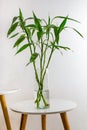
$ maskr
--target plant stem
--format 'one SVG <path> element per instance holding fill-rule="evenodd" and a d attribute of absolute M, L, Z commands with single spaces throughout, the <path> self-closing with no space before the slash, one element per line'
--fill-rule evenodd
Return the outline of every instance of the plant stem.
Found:
<path fill-rule="evenodd" d="M 50 53 L 48 61 L 46 66 L 45 69 L 43 76 L 43 81 L 46 73 L 46 71 L 48 67 L 53 53 L 54 49 L 54 47 L 53 47 Z"/>
<path fill-rule="evenodd" d="M 41 51 L 40 64 L 40 80 L 41 90 L 43 90 L 43 83 L 42 78 L 43 74 L 42 76 L 43 70 L 42 64 L 43 60 L 43 43 L 41 38 Z"/>
<path fill-rule="evenodd" d="M 35 61 L 33 61 L 33 65 L 35 73 L 36 79 L 36 80 L 39 86 L 39 80 L 36 67 Z M 30 40 L 26 29 L 25 27 L 25 32 L 27 36 L 28 43 L 31 43 L 32 43 L 32 42 L 31 38 Z M 29 46 L 31 55 L 32 55 L 32 50 L 31 46 Z M 33 44 L 33 48 L 35 52 L 35 48 Z M 31 39 L 31 42 L 30 41 Z"/>
<path fill-rule="evenodd" d="M 45 66 L 46 60 L 46 54 L 48 47 L 48 39 L 47 42 L 43 55 L 44 53 L 43 62 L 43 71 Z"/>

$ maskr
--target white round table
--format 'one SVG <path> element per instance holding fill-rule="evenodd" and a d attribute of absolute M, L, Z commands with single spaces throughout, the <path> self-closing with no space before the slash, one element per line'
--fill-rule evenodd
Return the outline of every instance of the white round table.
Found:
<path fill-rule="evenodd" d="M 4 88 L 6 89 L 0 89 L 0 99 L 1 105 L 3 112 L 6 125 L 7 126 L 7 130 L 12 130 L 9 116 L 6 102 L 5 95 L 16 92 L 20 89 L 16 88 L 18 89 L 8 89 Z"/>
<path fill-rule="evenodd" d="M 57 114 L 59 113 L 61 117 L 63 125 L 65 130 L 70 130 L 70 128 L 67 116 L 67 112 L 75 108 L 76 108 L 76 103 L 75 103 L 71 101 L 66 100 L 50 99 L 50 107 L 46 109 L 39 109 L 35 108 L 34 101 L 35 100 L 29 100 L 21 101 L 12 105 L 11 104 L 11 108 L 10 106 L 11 110 L 22 114 L 21 119 L 20 130 L 25 130 L 27 118 L 28 114 L 39 115 L 37 114 L 41 115 L 42 123 L 42 130 L 46 130 L 46 115 L 49 114 Z"/>

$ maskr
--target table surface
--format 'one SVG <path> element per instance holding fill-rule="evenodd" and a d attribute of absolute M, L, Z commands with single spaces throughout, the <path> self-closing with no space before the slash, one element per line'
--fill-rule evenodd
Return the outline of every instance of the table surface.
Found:
<path fill-rule="evenodd" d="M 10 88 L 11 89 L 7 88 L 2 88 L 4 89 L 0 89 L 0 95 L 3 95 L 16 92 L 20 90 L 19 88 L 12 89 Z"/>
<path fill-rule="evenodd" d="M 26 100 L 15 103 L 12 105 L 10 107 L 11 110 L 19 113 L 26 114 L 35 114 L 33 115 L 38 114 L 42 114 L 40 115 L 45 114 L 50 114 L 61 113 L 69 111 L 75 108 L 76 108 L 77 104 L 76 106 L 76 103 L 73 102 L 68 100 L 58 99 L 50 99 L 50 107 L 45 109 L 39 109 L 35 108 L 34 100 Z"/>

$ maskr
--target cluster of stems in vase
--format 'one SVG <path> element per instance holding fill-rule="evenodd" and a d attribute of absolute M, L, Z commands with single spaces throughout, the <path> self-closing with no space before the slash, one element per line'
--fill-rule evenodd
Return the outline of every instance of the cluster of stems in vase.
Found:
<path fill-rule="evenodd" d="M 66 17 L 62 16 L 57 16 L 51 19 L 49 15 L 47 20 L 43 19 L 37 17 L 35 13 L 33 11 L 33 16 L 25 19 L 22 13 L 21 9 L 19 9 L 19 15 L 14 17 L 12 20 L 11 26 L 10 27 L 7 33 L 7 37 L 12 38 L 16 37 L 17 39 L 13 46 L 13 48 L 17 47 L 17 51 L 16 54 L 22 52 L 28 48 L 29 48 L 29 61 L 27 64 L 28 66 L 31 62 L 32 63 L 34 68 L 36 80 L 38 85 L 38 89 L 37 96 L 35 102 L 37 104 L 37 108 L 39 108 L 40 102 L 42 99 L 44 104 L 47 108 L 48 104 L 46 101 L 42 92 L 44 87 L 44 79 L 46 74 L 46 70 L 47 70 L 51 60 L 52 56 L 55 51 L 56 50 L 61 52 L 61 50 L 66 50 L 64 51 L 70 50 L 70 48 L 65 46 L 61 46 L 60 43 L 60 36 L 63 31 L 63 30 L 68 29 L 72 29 L 82 37 L 81 33 L 74 28 L 66 25 L 68 20 L 80 23 L 77 20 L 70 18 L 67 16 Z M 39 61 L 40 77 L 38 74 L 37 68 L 37 64 Z M 61 23 L 60 21 L 61 19 Z"/>

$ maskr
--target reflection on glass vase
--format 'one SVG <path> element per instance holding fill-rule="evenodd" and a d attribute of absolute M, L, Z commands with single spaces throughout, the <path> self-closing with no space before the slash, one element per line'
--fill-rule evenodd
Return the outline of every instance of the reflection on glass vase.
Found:
<path fill-rule="evenodd" d="M 49 95 L 48 82 L 48 70 L 45 75 L 43 83 L 41 87 L 39 85 L 36 81 L 35 86 L 34 94 L 35 100 L 35 107 L 39 109 L 44 109 L 49 107 L 50 105 L 49 99 Z M 39 75 L 39 72 L 38 73 Z M 40 85 L 41 85 L 41 84 L 40 83 Z M 42 88 L 42 86 L 43 86 L 43 87 Z"/>

